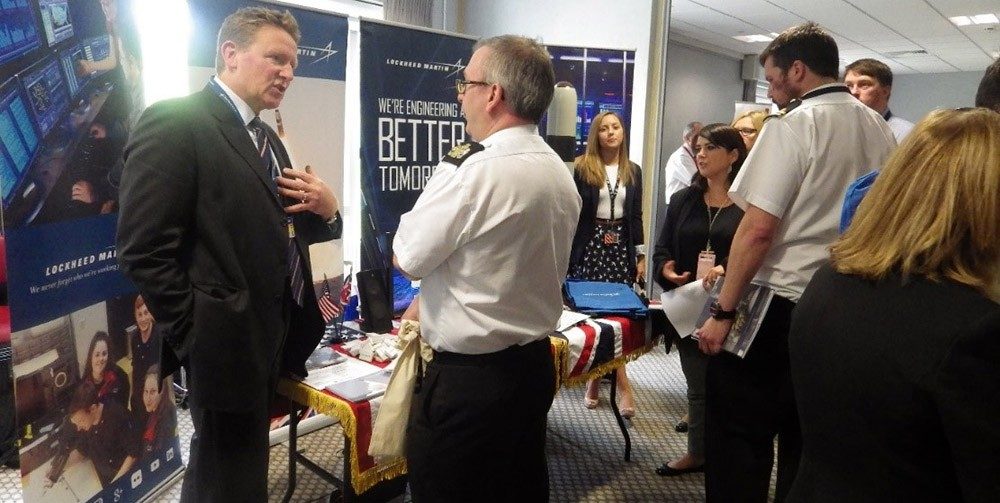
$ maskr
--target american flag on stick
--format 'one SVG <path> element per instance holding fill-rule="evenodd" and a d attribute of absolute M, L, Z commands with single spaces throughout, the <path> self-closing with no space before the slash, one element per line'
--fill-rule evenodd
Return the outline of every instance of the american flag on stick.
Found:
<path fill-rule="evenodd" d="M 331 290 L 327 277 L 324 274 L 323 288 L 322 293 L 317 302 L 325 323 L 328 325 L 341 315 L 342 311 L 341 307 L 336 303 L 332 297 Z"/>

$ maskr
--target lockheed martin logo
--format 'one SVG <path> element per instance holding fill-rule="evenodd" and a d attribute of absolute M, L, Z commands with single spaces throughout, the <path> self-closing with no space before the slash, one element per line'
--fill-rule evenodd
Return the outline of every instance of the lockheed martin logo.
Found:
<path fill-rule="evenodd" d="M 325 47 L 298 46 L 297 52 L 299 56 L 317 58 L 309 64 L 315 64 L 328 59 L 339 51 L 332 49 L 332 41 L 327 43 Z"/>
<path fill-rule="evenodd" d="M 466 65 L 462 63 L 462 59 L 460 57 L 456 62 L 451 64 L 447 63 L 434 63 L 432 64 L 444 66 L 449 68 L 453 68 L 453 71 L 446 76 L 451 77 L 456 75 L 464 69 Z"/>
<path fill-rule="evenodd" d="M 449 72 L 446 77 L 451 77 L 456 75 L 466 67 L 461 58 L 454 63 L 436 62 L 420 62 L 390 58 L 385 59 L 385 64 L 396 66 L 426 70 Z"/>

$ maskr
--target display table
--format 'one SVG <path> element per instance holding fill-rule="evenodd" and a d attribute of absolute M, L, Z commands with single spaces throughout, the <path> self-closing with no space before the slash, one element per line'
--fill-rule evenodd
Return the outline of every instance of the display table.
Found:
<path fill-rule="evenodd" d="M 319 391 L 303 383 L 289 379 L 280 379 L 277 389 L 279 394 L 289 399 L 293 408 L 289 425 L 289 485 L 284 501 L 289 501 L 295 485 L 295 464 L 300 463 L 335 485 L 342 485 L 345 500 L 368 490 L 380 482 L 398 477 L 406 473 L 406 461 L 401 458 L 376 460 L 367 453 L 372 431 L 373 411 L 376 412 L 381 398 L 357 403 L 346 400 L 327 391 Z M 604 375 L 649 351 L 656 344 L 656 337 L 648 336 L 647 321 L 615 317 L 590 319 L 550 337 L 553 357 L 557 374 L 557 386 L 574 386 Z M 339 418 L 345 438 L 344 481 L 339 480 L 296 451 L 296 439 L 298 418 L 297 409 L 312 406 L 317 412 Z M 615 401 L 615 382 L 612 378 L 612 408 L 626 441 L 626 461 L 629 457 L 630 443 L 628 433 Z"/>

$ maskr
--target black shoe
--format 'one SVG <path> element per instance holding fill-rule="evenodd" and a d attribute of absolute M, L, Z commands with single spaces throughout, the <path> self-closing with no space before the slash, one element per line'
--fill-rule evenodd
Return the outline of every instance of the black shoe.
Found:
<path fill-rule="evenodd" d="M 674 428 L 676 432 L 678 432 L 683 433 L 688 431 L 688 427 L 689 427 L 688 423 L 685 421 L 680 421 L 680 422 L 676 424 Z"/>
<path fill-rule="evenodd" d="M 682 469 L 676 469 L 669 466 L 668 463 L 664 463 L 655 470 L 658 475 L 667 477 L 676 476 L 692 473 L 704 472 L 704 465 L 700 465 L 695 467 L 691 467 Z"/>

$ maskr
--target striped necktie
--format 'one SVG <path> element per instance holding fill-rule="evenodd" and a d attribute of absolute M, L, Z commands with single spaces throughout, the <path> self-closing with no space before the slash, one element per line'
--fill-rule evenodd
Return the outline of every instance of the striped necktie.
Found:
<path fill-rule="evenodd" d="M 294 224 L 289 214 L 286 218 L 286 224 L 288 232 L 288 238 L 286 254 L 289 271 L 289 282 L 293 298 L 298 306 L 302 307 L 305 285 L 303 273 L 303 259 L 294 238 Z M 269 138 L 259 117 L 255 117 L 250 121 L 249 126 L 255 137 L 259 156 L 272 181 L 279 176 L 279 171 L 273 156 Z"/>

